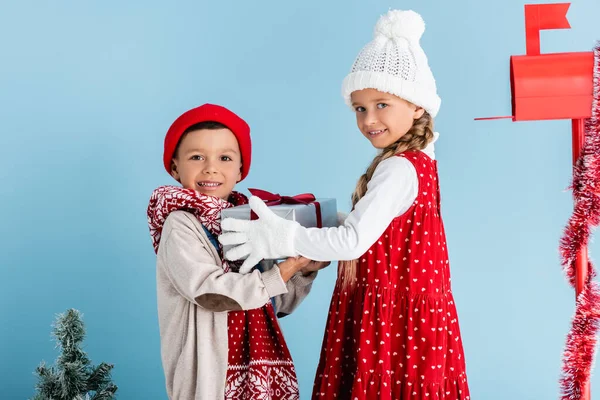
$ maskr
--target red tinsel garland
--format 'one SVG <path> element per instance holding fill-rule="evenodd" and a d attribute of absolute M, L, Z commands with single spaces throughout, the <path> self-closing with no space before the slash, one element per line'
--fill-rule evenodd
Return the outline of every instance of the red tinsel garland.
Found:
<path fill-rule="evenodd" d="M 576 270 L 575 265 L 577 253 L 583 246 L 587 246 L 592 229 L 600 223 L 600 41 L 594 50 L 595 61 L 594 72 L 594 99 L 592 109 L 592 117 L 586 121 L 585 132 L 585 143 L 574 169 L 572 186 L 575 206 L 560 243 L 560 250 L 563 269 L 571 285 L 575 288 L 576 280 Z M 590 261 L 587 266 L 589 272 L 585 285 L 576 302 L 576 307 L 571 329 L 567 336 L 563 359 L 561 386 L 561 400 L 581 400 L 585 383 L 589 381 L 597 342 L 596 335 L 600 326 L 600 287 L 593 280 L 596 273 Z"/>

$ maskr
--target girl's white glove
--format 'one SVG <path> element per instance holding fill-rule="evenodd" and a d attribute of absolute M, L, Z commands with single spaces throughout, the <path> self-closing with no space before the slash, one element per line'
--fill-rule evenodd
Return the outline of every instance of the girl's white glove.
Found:
<path fill-rule="evenodd" d="M 246 273 L 263 259 L 279 259 L 298 255 L 294 247 L 294 239 L 296 231 L 300 225 L 294 221 L 284 219 L 274 214 L 260 198 L 253 196 L 249 199 L 249 206 L 259 218 L 252 221 L 227 218 L 222 221 L 221 228 L 225 232 L 219 236 L 219 241 L 224 245 L 237 245 L 225 253 L 225 258 L 229 260 L 238 260 L 247 255 L 248 256 L 240 268 L 240 273 Z"/>
<path fill-rule="evenodd" d="M 347 218 L 349 214 L 340 211 L 338 212 L 337 213 L 337 222 L 338 226 L 340 226 L 344 225 L 345 221 Z"/>

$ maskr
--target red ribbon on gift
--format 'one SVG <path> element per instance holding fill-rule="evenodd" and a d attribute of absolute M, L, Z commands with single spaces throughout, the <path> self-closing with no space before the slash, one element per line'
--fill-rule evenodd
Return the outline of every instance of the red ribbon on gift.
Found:
<path fill-rule="evenodd" d="M 305 193 L 294 196 L 285 196 L 258 189 L 253 189 L 249 188 L 248 191 L 253 195 L 263 200 L 267 206 L 271 206 L 285 204 L 294 204 L 315 205 L 317 227 L 322 228 L 322 219 L 321 208 L 314 195 L 310 193 Z M 259 217 L 251 210 L 251 220 L 255 220 Z"/>

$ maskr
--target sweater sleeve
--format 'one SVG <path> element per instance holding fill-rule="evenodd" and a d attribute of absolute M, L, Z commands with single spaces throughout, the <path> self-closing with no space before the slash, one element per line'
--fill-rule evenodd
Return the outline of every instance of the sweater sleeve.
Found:
<path fill-rule="evenodd" d="M 416 199 L 418 192 L 418 177 L 414 167 L 410 161 L 402 157 L 392 157 L 381 162 L 376 169 L 368 185 L 366 194 L 357 204 L 341 226 L 329 228 L 298 228 L 294 241 L 297 252 L 303 256 L 317 261 L 346 260 L 356 259 L 366 252 L 381 235 L 394 218 L 406 212 Z"/>
<path fill-rule="evenodd" d="M 271 269 L 262 273 L 256 270 L 249 274 L 241 274 L 230 272 L 225 273 L 221 265 L 215 265 L 215 258 L 198 237 L 199 233 L 193 221 L 194 216 L 185 212 L 174 212 L 169 215 L 165 223 L 158 253 L 159 263 L 170 283 L 178 293 L 189 301 L 210 311 L 217 312 L 236 310 L 246 310 L 258 308 L 269 302 L 270 298 L 287 292 L 287 288 L 281 277 L 279 269 L 276 265 Z"/>

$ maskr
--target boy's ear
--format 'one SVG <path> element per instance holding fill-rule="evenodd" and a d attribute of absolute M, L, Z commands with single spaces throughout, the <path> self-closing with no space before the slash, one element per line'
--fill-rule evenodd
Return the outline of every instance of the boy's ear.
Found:
<path fill-rule="evenodd" d="M 240 172 L 239 170 L 238 176 L 236 182 L 237 183 L 239 183 L 242 179 L 242 169 L 240 166 Z"/>
<path fill-rule="evenodd" d="M 425 109 L 421 107 L 417 107 L 413 115 L 413 118 L 416 120 L 420 119 L 424 114 L 425 110 Z"/>
<path fill-rule="evenodd" d="M 180 178 L 179 173 L 177 169 L 177 165 L 175 160 L 174 158 L 171 162 L 171 175 L 176 181 L 180 182 Z"/>

